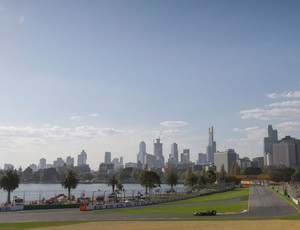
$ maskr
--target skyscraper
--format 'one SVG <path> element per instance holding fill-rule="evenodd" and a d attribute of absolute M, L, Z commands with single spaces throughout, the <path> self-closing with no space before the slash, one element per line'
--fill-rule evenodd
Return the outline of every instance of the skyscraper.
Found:
<path fill-rule="evenodd" d="M 82 151 L 78 156 L 77 165 L 80 166 L 86 165 L 87 155 L 85 151 L 83 149 Z"/>
<path fill-rule="evenodd" d="M 178 157 L 178 145 L 175 143 L 174 142 L 171 146 L 171 152 L 169 162 L 174 163 L 172 164 L 177 164 L 179 160 Z"/>
<path fill-rule="evenodd" d="M 164 161 L 163 151 L 163 147 L 162 149 L 163 144 L 161 143 L 159 137 L 158 139 L 157 137 L 156 142 L 154 142 L 154 154 L 156 161 L 156 167 L 158 168 L 162 168 L 164 167 L 165 159 Z"/>
<path fill-rule="evenodd" d="M 74 158 L 73 158 L 70 156 L 69 155 L 66 159 L 66 165 L 69 166 L 74 166 Z"/>
<path fill-rule="evenodd" d="M 44 158 L 40 159 L 40 161 L 38 167 L 40 169 L 45 169 L 47 165 L 46 160 L 47 159 Z"/>
<path fill-rule="evenodd" d="M 183 153 L 181 153 L 181 163 L 190 163 L 190 150 L 188 149 L 183 149 Z"/>
<path fill-rule="evenodd" d="M 284 165 L 287 167 L 291 167 L 296 168 L 300 166 L 300 140 L 297 139 L 290 136 L 286 136 L 281 140 L 277 143 L 273 143 L 273 164 L 276 165 Z"/>
<path fill-rule="evenodd" d="M 105 152 L 105 156 L 104 163 L 106 164 L 110 164 L 111 162 L 111 152 Z"/>
<path fill-rule="evenodd" d="M 137 163 L 140 162 L 143 166 L 145 163 L 146 147 L 146 143 L 143 141 L 141 141 L 139 145 L 139 151 L 137 155 Z"/>
<path fill-rule="evenodd" d="M 268 137 L 265 137 L 264 140 L 264 161 L 265 165 L 272 165 L 273 163 L 273 144 L 277 143 L 278 141 L 278 132 L 272 128 L 272 125 L 268 125 Z"/>
<path fill-rule="evenodd" d="M 209 131 L 209 138 L 208 145 L 206 150 L 207 156 L 207 162 L 210 163 L 214 163 L 214 155 L 216 152 L 216 142 L 214 140 L 214 136 L 213 127 L 211 126 L 208 131 Z"/>

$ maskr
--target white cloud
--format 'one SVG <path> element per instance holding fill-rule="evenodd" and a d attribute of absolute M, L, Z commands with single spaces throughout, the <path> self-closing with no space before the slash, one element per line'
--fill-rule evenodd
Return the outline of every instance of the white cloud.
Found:
<path fill-rule="evenodd" d="M 161 132 L 161 134 L 166 135 L 177 135 L 181 133 L 181 131 L 177 129 L 167 129 L 169 130 L 165 130 Z"/>
<path fill-rule="evenodd" d="M 184 121 L 164 121 L 166 122 L 161 122 L 160 125 L 167 127 L 180 127 L 188 125 L 188 123 Z"/>
<path fill-rule="evenodd" d="M 271 107 L 298 107 L 300 106 L 300 102 L 299 100 L 295 100 L 291 101 L 287 100 L 289 101 L 278 102 L 276 103 L 272 103 L 267 106 Z"/>
<path fill-rule="evenodd" d="M 228 138 L 227 142 L 234 142 L 240 145 L 248 144 L 252 142 L 257 142 L 257 143 L 261 142 L 266 135 L 266 129 L 261 129 L 258 127 L 250 127 L 243 129 L 235 128 L 234 131 L 238 132 L 242 132 L 246 135 L 244 137 L 233 139 L 235 138 L 229 139 Z"/>
<path fill-rule="evenodd" d="M 248 119 L 253 118 L 262 120 L 277 119 L 282 119 L 299 118 L 300 116 L 300 109 L 286 108 L 285 108 L 277 109 L 279 108 L 267 110 L 263 109 L 256 108 L 256 109 L 245 110 L 240 112 L 242 119 Z"/>
<path fill-rule="evenodd" d="M 290 122 L 285 122 L 274 125 L 274 127 L 278 129 L 278 130 L 287 131 L 300 131 L 300 122 L 294 121 L 288 121 Z"/>
<path fill-rule="evenodd" d="M 94 113 L 89 115 L 92 117 L 99 117 L 99 114 L 98 113 Z"/>
<path fill-rule="evenodd" d="M 24 23 L 25 19 L 25 16 L 21 16 L 18 21 L 19 25 L 20 24 Z"/>
<path fill-rule="evenodd" d="M 275 93 L 270 93 L 272 94 L 267 94 L 267 97 L 273 99 L 275 99 L 279 97 L 279 95 Z"/>
<path fill-rule="evenodd" d="M 70 117 L 71 120 L 78 121 L 82 120 L 82 117 L 77 115 L 74 115 Z"/>
<path fill-rule="evenodd" d="M 257 126 L 253 126 L 255 127 L 250 127 L 242 129 L 238 128 L 234 128 L 233 131 L 238 132 L 248 132 L 253 131 L 259 129 Z"/>
<path fill-rule="evenodd" d="M 274 93 L 272 93 L 268 94 L 267 97 L 272 99 L 281 98 L 296 98 L 300 97 L 300 91 L 286 91 L 280 94 Z"/>
<path fill-rule="evenodd" d="M 100 130 L 102 131 L 101 132 L 106 135 L 111 135 L 124 134 L 125 132 L 124 130 L 120 130 L 112 128 L 104 128 Z"/>
<path fill-rule="evenodd" d="M 113 128 L 102 128 L 91 126 L 80 126 L 73 128 L 66 128 L 58 126 L 43 125 L 39 127 L 7 126 L 0 126 L 0 139 L 6 139 L 29 138 L 27 139 L 37 138 L 51 140 L 74 140 L 80 138 L 99 138 L 104 135 L 113 135 L 118 134 L 131 133 L 128 131 L 115 129 Z"/>

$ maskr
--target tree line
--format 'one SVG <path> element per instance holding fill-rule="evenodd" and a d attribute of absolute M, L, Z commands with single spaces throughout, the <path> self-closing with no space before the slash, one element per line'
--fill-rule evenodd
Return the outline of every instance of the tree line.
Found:
<path fill-rule="evenodd" d="M 142 187 L 145 187 L 146 193 L 153 188 L 160 187 L 162 182 L 170 185 L 170 191 L 174 191 L 173 187 L 177 185 L 182 177 L 185 185 L 194 188 L 199 188 L 219 182 L 234 182 L 238 185 L 241 181 L 235 177 L 238 175 L 258 175 L 262 173 L 270 175 L 272 181 L 279 182 L 286 182 L 295 183 L 300 182 L 300 170 L 295 170 L 295 169 L 282 166 L 280 167 L 270 167 L 263 172 L 260 168 L 250 167 L 242 170 L 236 162 L 232 165 L 229 174 L 225 169 L 223 164 L 219 171 L 215 172 L 211 170 L 205 170 L 203 167 L 201 171 L 193 171 L 192 167 L 188 168 L 188 170 L 181 172 L 177 169 L 175 165 L 168 164 L 164 171 L 160 169 L 149 169 L 146 165 L 144 169 L 130 168 L 121 169 L 116 173 L 112 175 L 102 174 L 98 172 L 90 173 L 92 172 L 76 172 L 75 167 L 63 167 L 58 170 L 54 168 L 42 169 L 34 173 L 30 167 L 26 168 L 24 171 L 20 170 L 9 169 L 4 171 L 0 171 L 0 188 L 8 192 L 7 203 L 10 204 L 11 200 L 10 194 L 23 182 L 33 182 L 38 183 L 40 182 L 55 183 L 59 182 L 62 186 L 64 188 L 68 190 L 68 197 L 70 200 L 71 189 L 75 189 L 81 180 L 91 180 L 95 177 L 104 180 L 107 185 L 112 187 L 113 194 L 117 188 L 119 191 L 123 189 L 123 183 L 140 183 Z"/>

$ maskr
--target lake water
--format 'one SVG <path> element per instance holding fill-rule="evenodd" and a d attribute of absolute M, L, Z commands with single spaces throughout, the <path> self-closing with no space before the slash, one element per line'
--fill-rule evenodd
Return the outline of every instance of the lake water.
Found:
<path fill-rule="evenodd" d="M 19 196 L 25 199 L 25 201 L 38 201 L 44 198 L 48 199 L 60 194 L 65 194 L 66 196 L 68 192 L 67 189 L 63 189 L 60 184 L 20 184 L 18 189 L 11 193 L 11 198 L 14 196 Z M 92 197 L 93 193 L 95 197 L 99 195 L 106 195 L 111 192 L 111 188 L 105 184 L 79 184 L 77 188 L 71 190 L 71 194 L 75 196 L 76 198 L 81 196 L 83 194 L 88 197 Z M 144 194 L 145 190 L 140 184 L 123 184 L 125 190 L 125 194 L 128 195 L 132 194 L 136 194 L 140 192 Z M 7 198 L 7 192 L 0 189 L 0 203 L 4 203 Z M 161 186 L 162 189 L 166 189 L 171 186 L 163 184 Z M 178 185 L 177 188 L 183 187 L 182 185 Z"/>

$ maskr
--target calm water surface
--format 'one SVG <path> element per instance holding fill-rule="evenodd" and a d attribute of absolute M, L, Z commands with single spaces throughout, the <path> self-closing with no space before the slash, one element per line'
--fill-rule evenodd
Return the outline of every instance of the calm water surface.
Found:
<path fill-rule="evenodd" d="M 27 201 L 38 201 L 44 198 L 48 199 L 60 194 L 64 194 L 67 195 L 67 190 L 62 188 L 61 184 L 20 184 L 18 188 L 13 192 L 12 191 L 11 197 L 15 196 L 19 196 L 23 198 Z M 79 184 L 76 189 L 71 190 L 71 194 L 77 198 L 83 194 L 86 196 L 91 197 L 94 192 L 94 196 L 102 195 L 106 193 L 107 194 L 111 192 L 111 188 L 105 184 Z M 144 193 L 145 191 L 143 187 L 139 184 L 123 184 L 125 191 L 126 195 L 133 194 L 139 192 Z M 0 189 L 0 203 L 4 203 L 7 198 L 7 192 Z M 169 188 L 169 185 L 162 184 L 161 187 L 162 189 Z M 182 187 L 181 185 L 177 187 Z"/>

